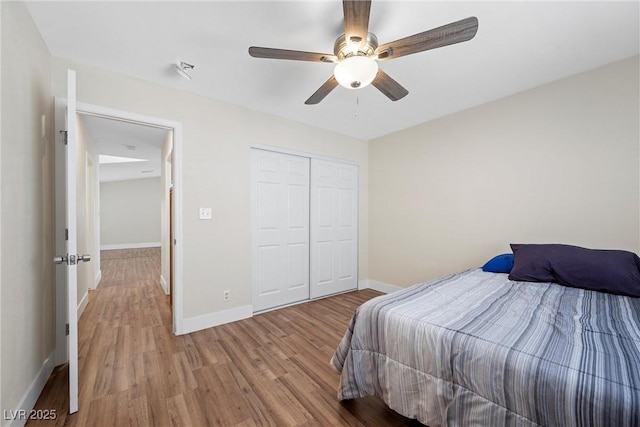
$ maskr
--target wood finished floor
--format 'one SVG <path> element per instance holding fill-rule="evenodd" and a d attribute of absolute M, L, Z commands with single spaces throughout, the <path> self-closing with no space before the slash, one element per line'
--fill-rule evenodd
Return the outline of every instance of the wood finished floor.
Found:
<path fill-rule="evenodd" d="M 160 254 L 158 249 L 103 251 L 101 255 L 102 280 L 97 290 L 91 291 L 89 303 L 79 322 L 79 413 L 68 415 L 68 369 L 64 366 L 55 369 L 34 409 L 55 409 L 58 415 L 56 421 L 29 421 L 27 425 L 86 426 L 264 426 L 423 426 L 416 421 L 404 418 L 373 397 L 340 402 L 336 398 L 339 377 L 328 363 L 356 307 L 379 293 L 369 290 L 357 291 L 270 312 L 248 319 L 182 336 L 171 334 L 171 314 L 167 299 L 159 286 Z"/>

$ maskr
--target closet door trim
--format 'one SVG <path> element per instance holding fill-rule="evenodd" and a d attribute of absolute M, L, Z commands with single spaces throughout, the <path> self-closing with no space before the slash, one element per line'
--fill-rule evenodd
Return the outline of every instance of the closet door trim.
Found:
<path fill-rule="evenodd" d="M 253 144 L 249 147 L 252 149 L 256 149 L 265 151 L 269 151 L 277 153 L 290 155 L 312 159 L 329 161 L 341 163 L 357 166 L 359 167 L 359 163 L 355 161 L 334 157 L 299 151 L 282 148 L 274 146 L 265 145 L 259 144 Z"/>

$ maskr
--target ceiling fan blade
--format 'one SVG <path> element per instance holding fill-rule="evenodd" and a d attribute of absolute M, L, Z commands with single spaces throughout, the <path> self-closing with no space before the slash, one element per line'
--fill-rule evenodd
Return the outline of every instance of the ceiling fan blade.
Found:
<path fill-rule="evenodd" d="M 313 105 L 317 104 L 325 98 L 338 84 L 338 83 L 334 76 L 331 76 L 314 94 L 305 101 L 305 105 Z"/>
<path fill-rule="evenodd" d="M 379 90 L 390 99 L 393 101 L 396 101 L 402 98 L 408 94 L 408 90 L 406 89 L 396 81 L 383 71 L 379 69 L 377 74 L 371 84 Z"/>
<path fill-rule="evenodd" d="M 256 58 L 282 59 L 287 60 L 313 61 L 314 62 L 327 62 L 332 63 L 338 60 L 335 55 L 302 51 L 279 49 L 253 46 L 249 48 L 249 55 Z"/>
<path fill-rule="evenodd" d="M 355 42 L 362 42 L 366 43 L 368 32 L 369 21 L 371 2 L 370 0 L 343 0 L 343 7 L 345 31 L 345 40 Z"/>
<path fill-rule="evenodd" d="M 445 46 L 470 40 L 475 36 L 478 28 L 478 20 L 475 16 L 464 19 L 433 29 L 385 44 L 378 47 L 375 52 L 379 60 L 387 60 Z"/>

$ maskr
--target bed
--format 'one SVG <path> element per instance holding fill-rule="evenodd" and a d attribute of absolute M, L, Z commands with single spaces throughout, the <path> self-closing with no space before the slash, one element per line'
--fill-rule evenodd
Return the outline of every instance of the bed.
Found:
<path fill-rule="evenodd" d="M 480 268 L 467 271 L 417 285 L 369 300 L 357 309 L 330 363 L 341 376 L 338 394 L 340 400 L 376 395 L 396 412 L 432 427 L 441 426 L 640 426 L 640 299 L 548 283 L 533 283 L 509 280 L 507 274 L 483 272 Z"/>

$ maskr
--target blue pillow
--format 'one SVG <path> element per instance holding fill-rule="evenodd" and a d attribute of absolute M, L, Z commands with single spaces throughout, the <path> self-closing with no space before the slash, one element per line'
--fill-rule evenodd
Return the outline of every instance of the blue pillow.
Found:
<path fill-rule="evenodd" d="M 498 255 L 493 258 L 486 263 L 481 269 L 486 272 L 501 273 L 510 273 L 512 269 L 514 262 L 514 254 L 510 253 Z"/>

